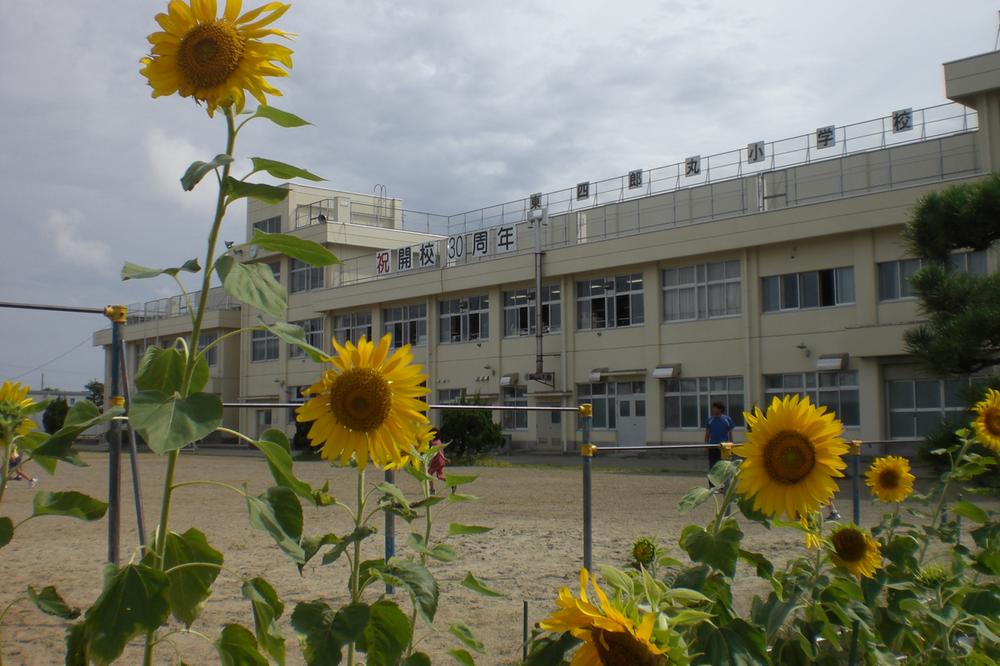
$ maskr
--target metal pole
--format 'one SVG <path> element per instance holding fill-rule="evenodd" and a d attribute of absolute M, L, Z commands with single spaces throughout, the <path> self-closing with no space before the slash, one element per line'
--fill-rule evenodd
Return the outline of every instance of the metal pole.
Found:
<path fill-rule="evenodd" d="M 136 518 L 139 544 L 143 553 L 146 548 L 146 534 L 144 524 L 144 516 L 137 456 L 137 444 L 135 432 L 129 420 L 127 427 L 129 438 L 129 451 Z M 120 344 L 120 367 L 126 411 L 130 408 L 131 400 L 131 394 L 124 343 Z"/>
<path fill-rule="evenodd" d="M 91 308 L 71 306 L 36 304 L 28 303 L 6 302 L 0 302 L 0 307 L 5 308 L 23 309 L 49 311 L 95 314 L 107 314 L 106 308 Z"/>
<path fill-rule="evenodd" d="M 522 612 L 523 616 L 522 621 L 522 660 L 526 662 L 528 655 L 528 632 L 529 628 L 528 621 L 528 601 L 523 599 L 523 605 Z"/>
<path fill-rule="evenodd" d="M 395 533 L 394 516 L 391 511 L 386 510 L 384 513 L 384 555 L 386 563 L 395 555 Z M 394 470 L 384 470 L 384 479 L 386 483 L 394 483 L 395 479 Z M 394 586 L 386 582 L 385 588 L 385 592 L 390 595 L 394 593 Z"/>
<path fill-rule="evenodd" d="M 861 448 L 862 442 L 859 440 L 853 440 L 850 444 L 850 452 L 852 469 L 853 521 L 856 526 L 860 524 L 860 464 Z M 857 662 L 859 624 L 857 620 L 852 623 L 852 631 L 850 648 L 848 662 L 849 666 L 854 666 Z"/>
<path fill-rule="evenodd" d="M 582 420 L 582 430 L 583 442 L 580 450 L 583 468 L 583 513 L 584 567 L 588 572 L 592 570 L 592 458 L 597 451 L 597 447 L 590 442 L 592 411 L 592 404 L 586 403 L 579 406 L 579 413 Z"/>
<path fill-rule="evenodd" d="M 108 533 L 107 556 L 108 562 L 117 565 L 119 561 L 120 523 L 120 507 L 121 435 L 119 422 L 112 420 L 109 428 L 108 489 Z M 124 398 L 120 393 L 121 330 L 125 317 L 125 309 L 118 310 L 109 306 L 107 314 L 112 322 L 112 344 L 110 402 L 111 407 L 124 407 Z"/>

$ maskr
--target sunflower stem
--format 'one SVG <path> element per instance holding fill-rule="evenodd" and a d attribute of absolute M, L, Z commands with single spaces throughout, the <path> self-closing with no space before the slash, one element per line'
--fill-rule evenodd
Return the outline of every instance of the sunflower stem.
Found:
<path fill-rule="evenodd" d="M 351 594 L 352 604 L 359 602 L 361 597 L 360 576 L 361 554 L 361 545 L 360 540 L 355 540 L 353 547 L 353 557 L 351 561 Z M 359 468 L 357 476 L 357 505 L 354 528 L 356 532 L 364 523 L 364 510 L 367 498 L 364 491 L 365 485 L 365 468 Z M 348 666 L 355 666 L 355 645 L 353 641 L 348 645 Z"/>
<path fill-rule="evenodd" d="M 937 526 L 938 522 L 947 500 L 947 493 L 955 473 L 958 467 L 962 462 L 968 449 L 974 441 L 968 437 L 963 439 L 963 444 L 958 454 L 951 462 L 951 466 L 940 492 L 940 497 L 930 522 L 931 527 Z M 922 566 L 925 557 L 930 543 L 930 537 L 928 534 L 924 540 L 918 560 L 918 567 Z"/>
<path fill-rule="evenodd" d="M 207 306 L 216 247 L 221 226 L 227 208 L 226 195 L 223 186 L 229 174 L 232 161 L 228 161 L 223 167 L 217 199 L 214 219 L 208 238 L 201 290 L 198 300 L 198 306 L 193 319 L 190 346 L 188 353 L 180 391 L 182 396 L 187 396 L 198 357 L 198 343 L 202 324 Z M 176 466 L 179 455 L 178 449 L 168 453 L 168 457 L 159 522 L 157 526 L 154 547 L 153 568 L 163 571 L 163 558 L 166 541 Z M 223 107 L 227 125 L 227 140 L 225 153 L 229 156 L 233 157 L 236 135 L 232 105 Z M 147 632 L 144 651 L 143 666 L 152 666 L 154 649 L 156 642 L 156 631 Z"/>
<path fill-rule="evenodd" d="M 425 521 L 424 547 L 429 549 L 429 542 L 432 529 L 432 504 L 429 503 L 426 508 Z M 415 604 L 410 617 L 411 632 L 409 644 L 407 648 L 407 655 L 411 655 L 414 647 L 415 630 L 417 614 L 417 609 Z M 421 483 L 421 488 L 424 499 L 430 499 L 430 481 L 424 479 Z M 427 559 L 426 553 L 421 553 L 421 564 L 426 565 Z M 426 473 L 426 463 L 422 469 Z"/>

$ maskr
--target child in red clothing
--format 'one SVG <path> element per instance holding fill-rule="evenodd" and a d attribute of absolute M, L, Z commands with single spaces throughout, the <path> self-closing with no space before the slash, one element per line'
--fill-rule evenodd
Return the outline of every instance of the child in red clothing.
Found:
<path fill-rule="evenodd" d="M 448 459 L 443 455 L 443 448 L 437 451 L 431 460 L 428 466 L 428 474 L 442 481 L 446 480 L 444 472 L 445 466 L 449 463 Z M 432 446 L 439 446 L 443 443 L 436 437 L 432 442 Z M 431 494 L 435 494 L 434 480 L 430 480 L 430 490 Z"/>

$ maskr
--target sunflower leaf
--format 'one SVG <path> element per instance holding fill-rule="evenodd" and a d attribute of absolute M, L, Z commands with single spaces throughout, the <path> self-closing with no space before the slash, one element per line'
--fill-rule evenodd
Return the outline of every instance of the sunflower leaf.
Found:
<path fill-rule="evenodd" d="M 691 512 L 692 510 L 706 501 L 712 496 L 712 490 L 702 486 L 698 486 L 690 489 L 681 500 L 679 506 L 679 513 L 684 514 Z"/>
<path fill-rule="evenodd" d="M 285 200 L 290 190 L 286 188 L 260 183 L 252 183 L 239 180 L 229 175 L 223 183 L 223 189 L 227 199 L 227 205 L 239 199 L 246 198 L 258 200 L 268 204 L 276 204 Z"/>
<path fill-rule="evenodd" d="M 736 566 L 740 551 L 739 546 L 743 536 L 738 524 L 734 519 L 730 518 L 723 521 L 717 534 L 711 534 L 701 527 L 696 525 L 688 525 L 681 533 L 680 544 L 694 562 L 704 563 L 713 567 L 729 577 L 735 575 Z"/>
<path fill-rule="evenodd" d="M 251 118 L 265 118 L 278 125 L 285 128 L 291 128 L 311 125 L 313 124 L 292 113 L 286 112 L 269 105 L 261 105 Z"/>
<path fill-rule="evenodd" d="M 252 157 L 253 170 L 250 174 L 264 171 L 276 178 L 283 180 L 290 180 L 296 178 L 300 178 L 317 182 L 324 181 L 325 179 L 299 167 L 282 162 L 259 157 Z"/>
<path fill-rule="evenodd" d="M 280 549 L 293 559 L 296 563 L 305 563 L 305 552 L 301 544 L 303 517 L 302 507 L 296 495 L 291 489 L 280 486 L 273 486 L 260 496 L 246 495 L 247 506 L 251 525 L 270 534 Z"/>
<path fill-rule="evenodd" d="M 180 271 L 195 273 L 199 272 L 201 268 L 197 258 L 187 261 L 179 267 L 174 267 L 162 269 L 145 267 L 131 262 L 126 261 L 121 270 L 121 279 L 124 281 L 131 279 L 143 279 L 152 278 L 164 274 L 172 276 L 176 276 Z"/>
<path fill-rule="evenodd" d="M 78 608 L 70 607 L 58 592 L 53 586 L 46 586 L 40 591 L 29 585 L 27 589 L 29 598 L 36 607 L 44 613 L 65 619 L 73 619 L 78 618 L 81 612 Z"/>
<path fill-rule="evenodd" d="M 260 652 L 257 640 L 249 630 L 239 624 L 226 624 L 218 639 L 213 643 L 219 655 L 220 663 L 224 666 L 267 666 L 269 662 Z"/>
<path fill-rule="evenodd" d="M 505 598 L 505 595 L 489 587 L 477 579 L 471 572 L 467 572 L 466 576 L 461 583 L 466 588 L 484 596 L 500 598 Z"/>
<path fill-rule="evenodd" d="M 466 647 L 481 654 L 485 654 L 485 647 L 481 641 L 476 638 L 471 628 L 463 622 L 458 622 L 450 625 L 448 631 L 454 636 Z"/>
<path fill-rule="evenodd" d="M 323 267 L 340 263 L 336 256 L 319 243 L 287 234 L 262 232 L 256 229 L 249 242 L 267 251 L 277 252 L 306 263 L 314 267 Z"/>
<path fill-rule="evenodd" d="M 218 154 L 211 160 L 207 162 L 199 161 L 195 161 L 189 166 L 180 180 L 184 191 L 191 191 L 200 181 L 207 174 L 217 168 L 233 161 L 233 156 L 226 154 Z"/>
<path fill-rule="evenodd" d="M 272 271 L 266 264 L 258 263 L 243 264 L 234 260 L 232 256 L 223 255 L 215 262 L 215 267 L 224 287 L 228 293 L 243 302 L 277 318 L 283 317 L 287 306 L 287 293 L 284 287 L 276 280 Z"/>
<path fill-rule="evenodd" d="M 251 602 L 254 619 L 255 633 L 258 644 L 279 664 L 285 664 L 285 640 L 282 634 L 278 621 L 284 610 L 284 605 L 278 597 L 272 586 L 262 578 L 258 577 L 251 580 L 244 582 L 241 589 L 243 596 Z"/>
<path fill-rule="evenodd" d="M 294 324 L 283 322 L 276 322 L 273 324 L 261 324 L 282 341 L 295 346 L 302 350 L 310 359 L 318 363 L 322 363 L 326 360 L 323 352 L 306 341 L 302 327 Z"/>
<path fill-rule="evenodd" d="M 473 534 L 482 534 L 490 531 L 494 528 L 485 526 L 471 525 L 467 525 L 453 522 L 449 524 L 448 532 L 448 536 L 455 536 Z"/>
<path fill-rule="evenodd" d="M 316 497 L 311 486 L 300 479 L 294 474 L 290 448 L 287 437 L 282 431 L 271 428 L 261 434 L 259 441 L 254 442 L 254 446 L 264 454 L 269 469 L 276 484 L 290 489 L 298 496 L 316 505 Z"/>

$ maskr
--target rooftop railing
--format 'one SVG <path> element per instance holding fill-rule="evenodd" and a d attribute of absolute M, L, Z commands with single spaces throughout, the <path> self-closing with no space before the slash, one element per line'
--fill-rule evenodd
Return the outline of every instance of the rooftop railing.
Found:
<path fill-rule="evenodd" d="M 641 172 L 641 186 L 629 188 L 628 175 L 588 184 L 588 197 L 579 199 L 576 187 L 541 195 L 536 202 L 547 209 L 548 219 L 541 240 L 544 250 L 627 236 L 664 228 L 714 220 L 977 174 L 983 170 L 972 132 L 978 128 L 976 112 L 956 103 L 913 110 L 910 130 L 892 132 L 892 116 L 834 128 L 825 134 L 831 146 L 817 149 L 817 131 L 764 145 L 764 161 L 748 163 L 747 148 L 699 158 L 699 173 L 689 175 L 685 162 Z M 530 198 L 452 216 L 438 216 L 403 210 L 404 229 L 463 237 L 466 248 L 471 246 L 471 233 L 488 227 L 516 226 L 517 248 L 512 253 L 533 252 L 535 245 L 534 232 L 527 229 L 526 219 L 532 203 Z M 393 276 L 377 274 L 375 254 L 351 259 L 336 267 L 333 287 Z M 447 241 L 437 241 L 436 263 L 419 271 L 487 261 L 512 254 L 474 256 L 468 250 L 460 259 L 447 259 Z M 390 263 L 395 267 L 398 251 L 393 250 Z M 425 226 L 414 229 L 414 219 Z"/>
<path fill-rule="evenodd" d="M 187 299 L 182 295 L 175 296 L 148 301 L 141 303 L 136 303 L 128 305 L 128 324 L 135 324 L 150 321 L 188 315 L 189 311 Z M 240 302 L 226 293 L 223 287 L 216 287 L 209 290 L 207 306 L 209 310 L 240 310 Z M 191 304 L 195 305 L 200 296 L 201 291 L 196 291 L 189 294 Z"/>

